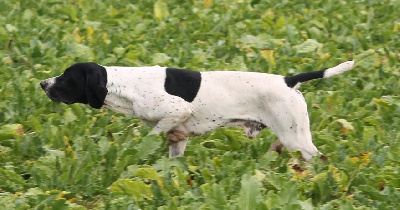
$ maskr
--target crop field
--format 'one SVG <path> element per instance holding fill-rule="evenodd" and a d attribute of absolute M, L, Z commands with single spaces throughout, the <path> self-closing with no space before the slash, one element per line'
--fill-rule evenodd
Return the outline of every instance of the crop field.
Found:
<path fill-rule="evenodd" d="M 400 0 L 307 0 L 303 1 L 275 0 L 146 0 L 141 1 L 93 0 L 35 0 L 13 1 L 0 0 L 0 209 L 235 209 L 239 210 L 290 209 L 398 209 L 400 205 L 400 52 Z M 138 119 L 108 110 L 97 110 L 81 104 L 69 105 L 51 102 L 40 88 L 39 81 L 61 74 L 72 63 L 92 61 L 104 65 L 133 66 L 149 66 L 156 65 L 205 71 L 222 70 L 250 71 L 288 75 L 331 67 L 350 59 L 356 59 L 356 66 L 353 70 L 332 78 L 307 82 L 300 88 L 307 102 L 314 145 L 325 155 L 327 159 L 314 158 L 309 162 L 302 161 L 299 152 L 268 153 L 269 146 L 278 138 L 269 130 L 262 131 L 255 139 L 248 139 L 241 128 L 222 128 L 189 140 L 184 157 L 168 160 L 167 138 L 161 135 L 147 135 L 151 129 Z"/>

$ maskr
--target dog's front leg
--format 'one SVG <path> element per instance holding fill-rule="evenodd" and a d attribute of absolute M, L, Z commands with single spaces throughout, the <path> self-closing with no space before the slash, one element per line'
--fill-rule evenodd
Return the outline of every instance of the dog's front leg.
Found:
<path fill-rule="evenodd" d="M 183 156 L 189 137 L 187 133 L 177 130 L 172 130 L 174 131 L 170 131 L 167 135 L 168 139 L 169 151 L 169 159 Z"/>
<path fill-rule="evenodd" d="M 169 157 L 170 159 L 178 157 L 182 157 L 184 154 L 184 150 L 185 152 L 186 145 L 188 141 L 188 137 L 187 139 L 177 142 L 175 142 L 169 145 Z"/>
<path fill-rule="evenodd" d="M 184 152 L 185 154 L 186 145 L 189 139 L 189 137 L 186 138 L 186 139 L 176 142 L 170 143 L 169 146 L 169 157 L 170 159 L 178 157 L 182 157 L 183 155 Z"/>
<path fill-rule="evenodd" d="M 169 158 L 181 157 L 184 153 L 189 136 L 186 132 L 181 131 L 174 128 L 179 127 L 179 124 L 183 122 L 187 119 L 187 117 L 179 119 L 175 118 L 171 119 L 172 118 L 165 118 L 159 121 L 157 124 L 150 133 L 150 135 L 153 134 L 159 134 L 163 132 L 165 133 L 168 139 L 169 151 Z"/>
<path fill-rule="evenodd" d="M 178 117 L 174 117 L 164 118 L 157 122 L 157 123 L 149 134 L 151 135 L 156 134 L 161 134 L 163 131 L 166 135 L 166 133 L 172 130 L 186 120 L 189 116 L 190 115 L 183 115 L 185 116 Z"/>

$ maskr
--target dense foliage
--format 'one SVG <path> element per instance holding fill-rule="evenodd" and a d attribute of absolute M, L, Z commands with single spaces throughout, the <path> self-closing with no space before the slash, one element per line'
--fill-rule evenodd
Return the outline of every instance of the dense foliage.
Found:
<path fill-rule="evenodd" d="M 400 34 L 400 2 L 396 0 L 309 0 L 303 1 L 273 0 L 160 0 L 130 1 L 40 0 L 9 1 L 1 0 L 0 8 L 0 209 L 104 209 L 298 209 L 395 209 L 400 205 L 400 132 L 399 64 Z M 316 158 L 307 164 L 299 160 L 299 154 L 285 151 L 281 156 L 267 150 L 276 137 L 269 131 L 264 131 L 255 139 L 247 139 L 241 129 L 220 129 L 189 141 L 185 157 L 169 160 L 165 136 L 145 136 L 150 129 L 139 120 L 110 111 L 92 109 L 81 104 L 68 105 L 51 102 L 39 87 L 40 80 L 57 75 L 74 62 L 93 61 L 105 65 L 135 66 L 160 65 L 201 70 L 233 70 L 254 71 L 287 75 L 329 67 L 356 57 L 357 67 L 352 71 L 334 78 L 310 82 L 301 87 L 308 104 L 314 143 L 327 158 L 324 162 Z"/>

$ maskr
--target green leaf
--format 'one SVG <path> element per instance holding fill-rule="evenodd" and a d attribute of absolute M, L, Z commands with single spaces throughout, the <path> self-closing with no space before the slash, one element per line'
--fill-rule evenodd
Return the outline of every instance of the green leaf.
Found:
<path fill-rule="evenodd" d="M 141 140 L 141 141 L 137 146 L 138 153 L 134 156 L 140 159 L 145 159 L 150 155 L 154 154 L 161 146 L 163 142 L 162 138 L 160 136 L 156 135 L 149 135 L 145 137 Z"/>
<path fill-rule="evenodd" d="M 149 185 L 147 185 L 144 183 L 140 181 L 131 180 L 127 179 L 120 179 L 116 181 L 110 186 L 110 191 L 114 193 L 119 194 L 128 195 L 133 197 L 138 200 L 140 200 L 144 198 L 150 199 L 153 197 L 152 192 Z"/>
<path fill-rule="evenodd" d="M 322 48 L 323 46 L 323 44 L 322 44 L 317 41 L 312 39 L 309 39 L 299 45 L 295 46 L 296 51 L 298 54 L 302 54 L 313 53 L 317 51 L 317 50 Z"/>
<path fill-rule="evenodd" d="M 65 124 L 70 123 L 76 120 L 77 120 L 77 116 L 73 113 L 71 108 L 68 108 L 64 113 L 63 117 L 64 121 Z"/>
<path fill-rule="evenodd" d="M 91 61 L 95 58 L 93 50 L 89 47 L 83 44 L 76 43 L 72 43 L 67 45 L 67 53 L 73 57 L 75 58 L 79 58 L 79 60 L 84 61 Z"/>
<path fill-rule="evenodd" d="M 376 66 L 377 60 L 375 51 L 372 49 L 369 50 L 364 52 L 358 55 L 354 58 L 355 65 L 353 66 L 357 66 L 360 67 L 364 69 L 370 69 L 375 66 Z"/>
<path fill-rule="evenodd" d="M 18 191 L 22 189 L 24 185 L 24 181 L 22 177 L 18 174 L 15 173 L 15 172 L 7 170 L 0 168 L 0 188 L 5 190 L 8 191 L 14 192 Z"/>
<path fill-rule="evenodd" d="M 0 140 L 3 140 L 15 138 L 16 136 L 20 136 L 24 135 L 24 132 L 23 125 L 19 124 L 7 124 L 0 127 Z"/>
<path fill-rule="evenodd" d="M 135 173 L 134 175 L 141 178 L 154 180 L 158 180 L 159 178 L 159 177 L 156 170 L 152 168 L 138 168 Z"/>
<path fill-rule="evenodd" d="M 207 184 L 205 184 L 200 187 L 201 188 L 204 195 L 205 195 L 206 201 L 206 205 L 210 208 L 221 209 L 225 209 L 227 208 L 227 204 L 225 192 L 222 186 L 217 184 L 211 184 L 213 185 Z"/>
<path fill-rule="evenodd" d="M 255 47 L 261 49 L 265 48 L 265 44 L 257 37 L 252 35 L 245 35 L 241 37 L 240 41 L 246 45 L 250 46 L 251 47 Z"/>
<path fill-rule="evenodd" d="M 278 195 L 280 196 L 281 202 L 285 205 L 293 204 L 297 202 L 297 185 L 295 181 L 290 181 L 286 183 L 285 188 L 284 186 Z"/>
<path fill-rule="evenodd" d="M 241 189 L 239 193 L 239 199 L 238 201 L 239 209 L 247 210 L 251 210 L 256 208 L 258 196 L 260 195 L 260 184 L 255 177 L 252 176 L 248 174 L 246 174 L 242 176 L 241 185 Z"/>
<path fill-rule="evenodd" d="M 153 53 L 152 62 L 154 64 L 159 65 L 167 63 L 169 60 L 170 62 L 171 57 L 170 57 L 164 53 L 155 53 L 154 55 Z"/>
<path fill-rule="evenodd" d="M 15 26 L 10 24 L 6 24 L 5 27 L 8 32 L 17 32 L 18 30 L 16 26 L 15 28 Z"/>
<path fill-rule="evenodd" d="M 162 0 L 157 0 L 155 4 L 154 5 L 154 17 L 160 20 L 162 20 L 169 16 L 169 12 L 167 3 Z"/>

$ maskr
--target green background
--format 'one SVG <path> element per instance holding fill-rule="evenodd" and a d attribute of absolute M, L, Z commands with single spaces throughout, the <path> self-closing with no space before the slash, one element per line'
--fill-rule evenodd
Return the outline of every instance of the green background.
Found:
<path fill-rule="evenodd" d="M 36 0 L 12 1 L 0 0 L 0 209 L 265 209 L 396 209 L 400 204 L 400 133 L 399 63 L 400 35 L 400 1 L 396 0 L 318 0 L 314 1 L 262 0 L 152 0 L 134 1 Z M 103 65 L 136 66 L 155 65 L 202 70 L 243 70 L 288 75 L 330 67 L 355 58 L 358 66 L 353 70 L 333 78 L 309 82 L 301 87 L 308 105 L 314 143 L 327 158 L 325 162 L 316 158 L 307 164 L 299 160 L 299 153 L 285 152 L 281 155 L 266 151 L 276 138 L 269 130 L 264 131 L 255 139 L 247 139 L 241 129 L 221 129 L 190 140 L 184 157 L 169 161 L 165 136 L 145 136 L 151 129 L 135 118 L 104 110 L 95 110 L 80 104 L 68 105 L 51 102 L 40 88 L 39 81 L 58 75 L 75 62 L 93 61 Z"/>

